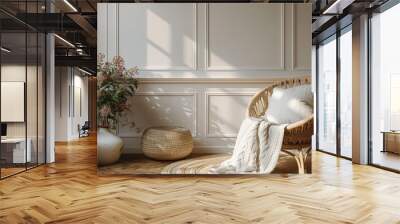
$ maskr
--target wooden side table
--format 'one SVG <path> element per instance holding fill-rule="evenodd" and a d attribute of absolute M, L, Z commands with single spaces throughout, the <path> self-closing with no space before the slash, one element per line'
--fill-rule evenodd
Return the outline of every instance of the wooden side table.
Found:
<path fill-rule="evenodd" d="M 400 154 L 400 131 L 384 131 L 380 132 L 383 134 L 383 148 L 382 152 L 389 152 L 397 154 Z"/>

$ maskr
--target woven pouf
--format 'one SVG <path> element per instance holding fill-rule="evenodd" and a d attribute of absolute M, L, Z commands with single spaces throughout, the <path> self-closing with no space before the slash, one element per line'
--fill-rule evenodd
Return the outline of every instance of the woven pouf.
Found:
<path fill-rule="evenodd" d="M 157 160 L 177 160 L 182 159 L 186 157 L 192 152 L 193 146 L 193 141 L 191 133 L 189 130 L 181 127 L 152 127 L 145 130 L 142 137 L 142 148 L 144 155 L 150 158 Z"/>

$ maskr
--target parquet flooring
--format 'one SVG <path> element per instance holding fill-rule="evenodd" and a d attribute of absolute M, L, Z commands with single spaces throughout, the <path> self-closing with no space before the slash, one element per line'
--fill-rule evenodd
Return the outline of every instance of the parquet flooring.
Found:
<path fill-rule="evenodd" d="M 94 138 L 87 138 L 81 141 L 65 144 L 57 145 L 57 163 L 40 167 L 7 179 L 0 181 L 0 223 L 165 223 L 336 223 L 371 223 L 375 224 L 400 223 L 400 175 L 367 166 L 353 165 L 348 161 L 317 152 L 313 153 L 313 175 L 289 175 L 209 177 L 128 177 L 124 176 L 104 177 L 97 176 L 96 167 L 96 147 Z"/>

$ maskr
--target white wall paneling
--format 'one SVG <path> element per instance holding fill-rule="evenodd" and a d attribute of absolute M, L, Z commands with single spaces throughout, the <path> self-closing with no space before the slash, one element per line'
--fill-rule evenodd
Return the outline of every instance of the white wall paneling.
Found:
<path fill-rule="evenodd" d="M 205 109 L 204 113 L 205 115 L 205 119 L 206 137 L 219 138 L 235 138 L 240 127 L 242 121 L 245 117 L 247 109 L 248 104 L 251 98 L 256 92 L 205 92 Z"/>
<path fill-rule="evenodd" d="M 170 82 L 162 82 L 156 81 L 152 82 L 148 80 L 140 85 L 139 91 L 129 102 L 131 106 L 131 111 L 127 112 L 121 119 L 118 134 L 125 142 L 124 153 L 140 153 L 140 140 L 142 132 L 147 128 L 153 126 L 161 126 L 165 125 L 180 126 L 190 129 L 194 138 L 195 148 L 195 152 L 199 153 L 222 152 L 229 152 L 234 145 L 236 135 L 242 120 L 245 116 L 248 103 L 250 98 L 260 89 L 272 83 L 270 82 L 237 82 L 233 81 L 217 82 L 190 82 L 192 83 L 174 81 Z M 133 121 L 136 126 L 131 126 Z"/>
<path fill-rule="evenodd" d="M 135 4 L 125 3 L 100 3 L 98 14 L 98 51 L 105 54 L 109 60 L 116 55 L 120 55 L 124 57 L 128 66 L 138 66 L 141 70 L 140 77 L 149 78 L 217 78 L 255 78 L 262 79 L 309 75 L 311 71 L 310 59 L 311 55 L 311 4 L 273 4 L 259 3 L 255 4 L 243 3 L 232 4 L 228 3 L 183 3 L 175 4 L 139 3 Z"/>
<path fill-rule="evenodd" d="M 183 126 L 191 130 L 194 137 L 195 152 L 228 152 L 232 149 L 241 121 L 244 117 L 248 103 L 253 94 L 276 80 L 311 74 L 311 4 L 221 3 L 166 3 L 162 4 L 152 3 L 98 3 L 98 51 L 105 54 L 109 60 L 116 55 L 123 55 L 128 67 L 138 66 L 140 84 L 138 94 L 130 99 L 131 111 L 121 118 L 118 134 L 122 137 L 125 143 L 124 153 L 140 153 L 140 137 L 143 130 L 150 126 L 170 125 Z M 136 126 L 129 126 L 134 121 Z"/>

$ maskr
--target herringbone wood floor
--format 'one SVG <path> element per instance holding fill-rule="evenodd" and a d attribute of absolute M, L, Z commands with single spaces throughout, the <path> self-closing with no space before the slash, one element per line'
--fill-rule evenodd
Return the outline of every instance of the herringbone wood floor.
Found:
<path fill-rule="evenodd" d="M 400 223 L 400 175 L 366 166 L 352 165 L 349 161 L 340 159 L 321 153 L 313 153 L 313 175 L 277 175 L 246 177 L 99 177 L 96 173 L 96 146 L 94 137 L 74 143 L 57 146 L 57 163 L 41 167 L 7 179 L 0 182 L 0 223 L 158 223 L 328 223 Z"/>

